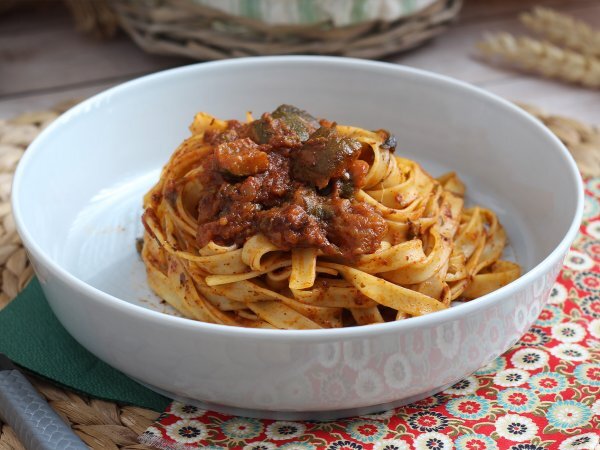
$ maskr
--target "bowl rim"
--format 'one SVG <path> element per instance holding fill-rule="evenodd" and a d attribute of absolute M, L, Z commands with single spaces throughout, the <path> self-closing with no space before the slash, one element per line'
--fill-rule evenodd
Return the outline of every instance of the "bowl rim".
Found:
<path fill-rule="evenodd" d="M 344 338 L 359 338 L 367 335 L 388 333 L 429 326 L 458 319 L 462 316 L 472 314 L 505 297 L 512 295 L 521 290 L 553 267 L 567 252 L 579 229 L 583 213 L 584 195 L 583 182 L 574 160 L 562 142 L 536 118 L 503 98 L 463 81 L 447 76 L 398 64 L 343 57 L 321 56 L 263 56 L 198 63 L 157 72 L 130 80 L 99 93 L 71 108 L 40 133 L 25 152 L 18 165 L 13 179 L 11 201 L 16 227 L 25 247 L 44 268 L 79 293 L 127 315 L 163 325 L 224 335 L 265 339 L 316 341 Z M 79 279 L 53 260 L 35 241 L 22 217 L 19 198 L 28 164 L 44 146 L 46 139 L 62 126 L 106 99 L 150 83 L 176 75 L 184 75 L 220 66 L 231 67 L 273 63 L 282 64 L 314 64 L 322 66 L 345 66 L 390 73 L 395 72 L 403 76 L 448 86 L 497 104 L 509 114 L 515 114 L 541 133 L 554 144 L 554 150 L 563 161 L 567 173 L 577 190 L 575 214 L 567 231 L 559 243 L 545 258 L 516 280 L 499 289 L 479 298 L 455 307 L 403 321 L 397 321 L 371 325 L 341 328 L 301 330 L 262 329 L 239 327 L 210 323 L 174 316 L 137 305 L 107 293 Z"/>

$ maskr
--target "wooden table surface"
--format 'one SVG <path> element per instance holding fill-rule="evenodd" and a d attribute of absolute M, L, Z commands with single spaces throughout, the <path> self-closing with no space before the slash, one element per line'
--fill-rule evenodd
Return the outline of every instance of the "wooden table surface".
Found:
<path fill-rule="evenodd" d="M 36 8 L 22 8 L 0 14 L 0 118 L 8 118 L 25 111 L 46 108 L 59 102 L 74 98 L 84 98 L 124 81 L 148 73 L 193 62 L 187 59 L 145 54 L 123 32 L 111 40 L 99 41 L 76 32 L 67 10 L 60 4 L 47 1 L 39 3 Z M 527 32 L 518 22 L 518 13 L 539 4 L 551 7 L 584 20 L 600 29 L 600 0 L 572 0 L 568 1 L 548 0 L 466 0 L 460 19 L 449 31 L 419 49 L 389 58 L 389 61 L 429 70 L 454 77 L 472 83 L 509 99 L 531 103 L 551 113 L 571 116 L 587 123 L 600 124 L 600 91 L 581 88 L 489 66 L 474 58 L 474 44 L 485 32 L 504 31 L 522 34 Z"/>

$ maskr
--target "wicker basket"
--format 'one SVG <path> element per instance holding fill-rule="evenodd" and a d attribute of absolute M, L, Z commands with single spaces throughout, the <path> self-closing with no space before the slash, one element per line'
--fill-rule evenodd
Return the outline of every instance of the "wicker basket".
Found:
<path fill-rule="evenodd" d="M 463 0 L 437 0 L 424 9 L 393 21 L 373 20 L 340 27 L 334 27 L 330 21 L 306 25 L 274 25 L 240 15 L 235 15 L 186 0 L 137 1 L 125 0 L 111 0 L 120 24 L 146 52 L 161 54 L 180 55 L 201 60 L 219 59 L 244 56 L 287 54 L 316 54 L 339 55 L 366 58 L 378 58 L 412 48 L 444 31 L 459 12 Z"/>

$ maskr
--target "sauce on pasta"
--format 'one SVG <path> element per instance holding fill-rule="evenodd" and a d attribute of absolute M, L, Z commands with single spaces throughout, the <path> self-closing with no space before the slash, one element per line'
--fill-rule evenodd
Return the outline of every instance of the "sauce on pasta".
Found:
<path fill-rule="evenodd" d="M 500 259 L 507 238 L 493 211 L 478 207 L 464 208 L 465 187 L 453 172 L 434 179 L 415 162 L 394 155 L 397 139 L 385 130 L 370 131 L 318 119 L 293 106 L 283 105 L 255 120 L 249 115 L 247 123 L 220 120 L 200 112 L 191 126 L 192 136 L 181 144 L 163 170 L 159 181 L 144 198 L 144 238 L 142 252 L 151 288 L 182 313 L 198 320 L 231 325 L 268 328 L 317 328 L 361 325 L 408 318 L 447 308 L 452 300 L 470 300 L 496 289 L 520 276 L 519 265 Z"/>
<path fill-rule="evenodd" d="M 369 164 L 360 158 L 364 145 L 356 139 L 338 134 L 335 124 L 320 122 L 306 113 L 288 105 L 282 105 L 271 114 L 265 113 L 260 119 L 244 124 L 229 120 L 223 130 L 210 132 L 206 141 L 214 146 L 214 152 L 202 162 L 203 171 L 198 174 L 198 180 L 204 187 L 199 198 L 196 239 L 201 247 L 212 241 L 220 245 L 243 245 L 247 239 L 260 233 L 281 249 L 304 248 L 316 248 L 328 255 L 337 255 L 352 259 L 376 251 L 387 230 L 387 225 L 380 212 L 370 205 L 357 201 L 354 194 L 363 187 Z M 171 189 L 176 190 L 176 181 L 172 181 Z M 381 132 L 383 138 L 388 138 L 387 133 Z M 370 149 L 365 143 L 364 150 Z"/>

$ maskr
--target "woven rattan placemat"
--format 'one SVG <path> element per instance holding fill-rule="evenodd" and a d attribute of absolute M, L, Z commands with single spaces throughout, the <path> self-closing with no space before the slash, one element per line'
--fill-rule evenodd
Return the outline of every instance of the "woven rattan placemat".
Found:
<path fill-rule="evenodd" d="M 9 120 L 0 120 L 0 310 L 13 299 L 32 277 L 33 273 L 22 244 L 17 234 L 11 212 L 10 195 L 13 173 L 20 158 L 29 144 L 40 131 L 74 103 L 70 102 L 55 106 L 52 110 L 27 113 Z M 136 407 L 121 407 L 116 404 L 98 400 L 93 400 L 56 387 L 35 377 L 29 378 L 46 398 L 54 409 L 70 424 L 75 432 L 92 448 L 105 449 L 149 449 L 149 447 L 138 444 L 136 438 L 160 415 L 153 411 Z M 584 176 L 600 176 L 600 129 L 569 118 L 546 114 L 533 106 L 519 105 L 538 118 L 560 138 L 573 154 Z M 0 450 L 25 449 L 18 441 L 11 428 L 0 421 Z"/>

